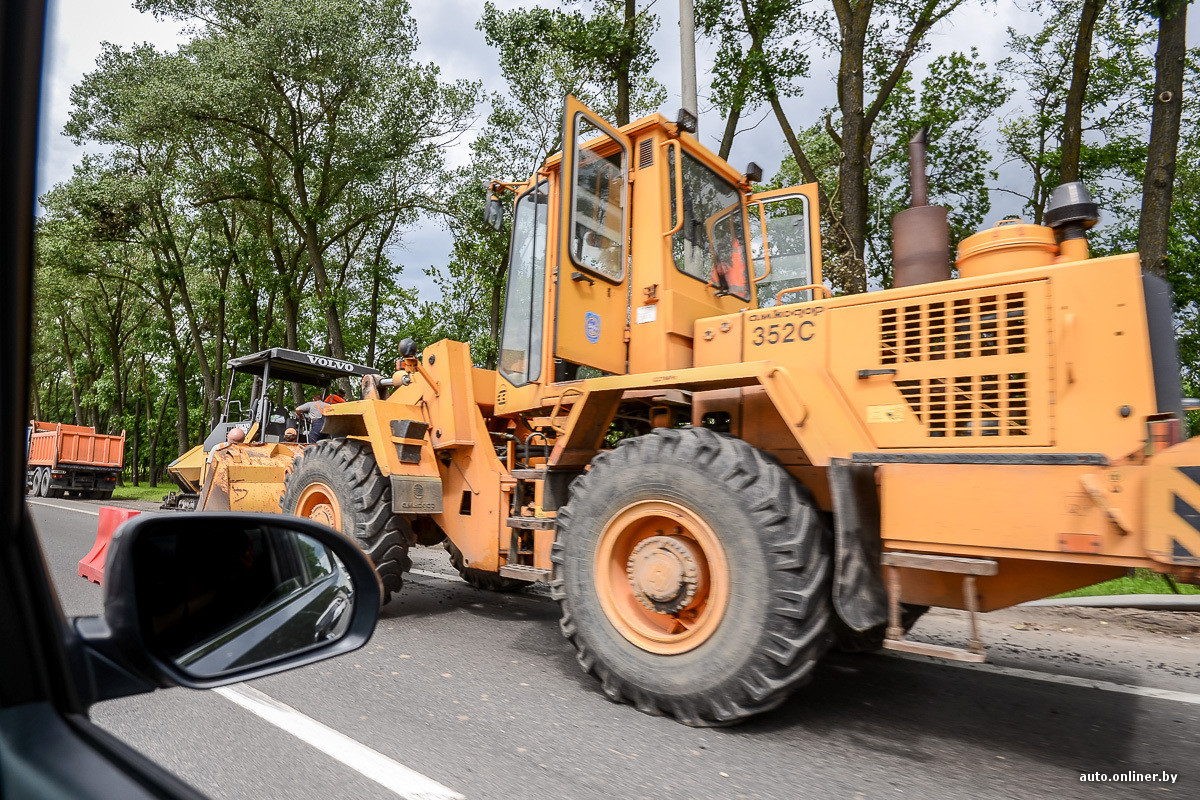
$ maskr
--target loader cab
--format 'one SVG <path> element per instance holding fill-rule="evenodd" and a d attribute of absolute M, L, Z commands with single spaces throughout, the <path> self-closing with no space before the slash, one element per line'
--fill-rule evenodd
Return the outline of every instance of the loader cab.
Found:
<path fill-rule="evenodd" d="M 691 367 L 696 320 L 776 303 L 780 289 L 806 287 L 778 298 L 785 303 L 812 299 L 813 286 L 820 283 L 820 246 L 815 184 L 753 194 L 749 178 L 707 149 L 680 125 L 656 113 L 616 130 L 572 97 L 566 98 L 562 152 L 551 157 L 533 178 L 515 188 L 504 322 L 498 362 L 497 413 L 514 413 L 548 406 L 571 395 L 576 381 L 606 375 L 635 374 Z"/>
<path fill-rule="evenodd" d="M 279 348 L 272 348 L 230 360 L 227 365 L 230 371 L 229 382 L 219 422 L 205 440 L 203 450 L 207 452 L 223 441 L 231 428 L 240 426 L 246 433 L 245 444 L 273 443 L 282 441 L 285 430 L 290 426 L 303 433 L 303 427 L 296 418 L 286 385 L 294 382 L 309 391 L 316 389 L 325 397 L 338 379 L 349 377 L 356 386 L 365 375 L 379 374 L 375 368 L 321 355 Z M 252 376 L 250 392 L 246 403 L 234 398 L 235 383 L 239 374 Z"/>

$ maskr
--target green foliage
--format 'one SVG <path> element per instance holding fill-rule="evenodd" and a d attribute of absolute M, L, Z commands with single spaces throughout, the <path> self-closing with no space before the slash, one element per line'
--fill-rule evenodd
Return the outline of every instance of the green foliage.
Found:
<path fill-rule="evenodd" d="M 713 67 L 711 100 L 725 116 L 734 108 L 750 111 L 768 102 L 768 90 L 773 89 L 782 97 L 796 97 L 803 93 L 802 80 L 809 75 L 810 61 L 808 44 L 796 35 L 813 20 L 809 3 L 792 0 L 756 0 L 744 3 L 739 0 L 699 0 L 695 4 L 697 29 L 705 36 L 715 39 L 718 44 Z"/>
<path fill-rule="evenodd" d="M 437 66 L 414 61 L 417 32 L 404 0 L 139 0 L 137 8 L 191 24 L 191 38 L 172 53 L 141 45 L 126 49 L 106 44 L 94 68 L 72 91 L 73 112 L 65 130 L 78 143 L 104 144 L 107 155 L 84 159 L 71 179 L 48 193 L 39 225 L 37 393 L 33 405 L 38 416 L 129 429 L 138 446 L 137 469 L 161 464 L 208 431 L 225 390 L 224 363 L 232 356 L 280 345 L 387 364 L 404 323 L 396 314 L 413 300 L 388 254 L 424 212 L 445 213 L 442 158 L 446 145 L 464 131 L 477 99 L 477 84 L 442 82 Z"/>
<path fill-rule="evenodd" d="M 950 240 L 954 244 L 977 230 L 990 210 L 989 182 L 998 177 L 990 167 L 990 154 L 983 144 L 985 130 L 1006 99 L 1002 79 L 988 68 L 974 49 L 968 53 L 954 52 L 934 58 L 917 91 L 908 72 L 902 77 L 885 106 L 875 127 L 876 153 L 869 174 L 869 193 L 873 207 L 867 231 L 867 264 L 869 276 L 884 287 L 892 286 L 892 217 L 911 204 L 907 142 L 922 127 L 928 128 L 927 164 L 929 203 L 949 208 Z"/>
<path fill-rule="evenodd" d="M 1104 596 L 1134 594 L 1169 594 L 1196 595 L 1200 594 L 1200 586 L 1185 584 L 1174 584 L 1163 575 L 1146 569 L 1135 569 L 1132 574 L 1054 596 L 1059 598 Z"/>
<path fill-rule="evenodd" d="M 623 0 L 593 0 L 588 11 L 581 8 L 583 0 L 571 0 L 562 8 L 520 8 L 502 12 L 489 1 L 477 27 L 485 33 L 486 41 L 499 52 L 501 71 L 507 81 L 512 108 L 534 113 L 539 119 L 531 120 L 551 153 L 559 144 L 549 132 L 561 127 L 562 97 L 571 93 L 603 116 L 623 124 L 641 111 L 658 107 L 666 98 L 665 88 L 648 74 L 658 59 L 649 42 L 659 22 L 645 7 L 630 20 L 625 20 Z M 623 120 L 618 98 L 624 89 L 629 94 Z"/>
<path fill-rule="evenodd" d="M 1081 179 L 1094 192 L 1105 211 L 1106 224 L 1124 225 L 1139 213 L 1142 170 L 1146 152 L 1145 133 L 1149 118 L 1149 96 L 1153 88 L 1152 29 L 1128 1 L 1106 3 L 1096 24 L 1089 77 L 1083 105 L 1083 137 L 1080 168 Z M 1021 112 L 1000 123 L 1003 156 L 1023 166 L 1031 178 L 1027 190 L 1014 192 L 1024 199 L 1029 221 L 1040 224 L 1050 193 L 1058 181 L 1063 115 L 1071 78 L 1072 59 L 1081 0 L 1045 0 L 1038 6 L 1048 19 L 1046 25 L 1028 36 L 1009 31 L 1010 56 L 1000 63 L 1020 101 Z M 1100 251 L 1111 251 L 1127 243 L 1123 233 L 1111 238 L 1101 229 L 1094 240 Z"/>

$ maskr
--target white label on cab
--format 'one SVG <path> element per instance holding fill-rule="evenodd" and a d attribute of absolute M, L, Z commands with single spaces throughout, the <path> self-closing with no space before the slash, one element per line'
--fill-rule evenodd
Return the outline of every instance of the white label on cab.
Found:
<path fill-rule="evenodd" d="M 657 304 L 640 306 L 636 310 L 636 322 L 639 324 L 647 323 L 656 321 L 657 317 Z"/>

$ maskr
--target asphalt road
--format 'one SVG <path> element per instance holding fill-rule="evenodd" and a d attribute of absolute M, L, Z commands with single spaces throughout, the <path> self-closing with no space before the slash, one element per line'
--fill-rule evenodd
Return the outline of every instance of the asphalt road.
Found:
<path fill-rule="evenodd" d="M 542 592 L 494 595 L 472 589 L 453 576 L 441 548 L 414 553 L 417 566 L 400 595 L 385 608 L 374 637 L 362 651 L 255 682 L 255 689 L 467 798 L 832 798 L 1197 797 L 1200 791 L 1200 638 L 1167 633 L 1160 643 L 1140 635 L 1099 639 L 1050 629 L 1058 618 L 1043 615 L 1036 624 L 1001 622 L 989 629 L 996 663 L 1049 676 L 1071 675 L 1135 687 L 1156 687 L 1176 694 L 1156 698 L 1132 689 L 1096 688 L 880 655 L 830 657 L 810 684 L 779 709 L 733 729 L 693 729 L 608 702 L 579 667 L 557 628 L 557 608 Z M 395 798 L 395 793 L 216 693 L 175 689 L 97 705 L 92 719 L 209 795 L 230 798 Z M 97 503 L 51 500 L 30 505 L 66 614 L 100 613 L 101 589 L 76 575 L 76 563 L 93 545 Z M 1175 784 L 1082 782 L 1083 773 L 1178 773 Z M 946 638 L 954 619 L 935 615 L 928 620 L 930 642 Z"/>

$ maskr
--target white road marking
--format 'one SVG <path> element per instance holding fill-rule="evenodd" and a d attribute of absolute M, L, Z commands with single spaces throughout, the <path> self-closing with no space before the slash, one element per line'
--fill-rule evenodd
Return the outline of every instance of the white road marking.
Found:
<path fill-rule="evenodd" d="M 1120 684 L 1102 680 L 1050 673 L 987 663 L 979 664 L 938 659 L 920 655 L 893 651 L 879 651 L 882 655 L 928 664 L 934 664 L 968 670 L 989 673 L 1081 688 L 1086 688 L 1195 705 L 1200 705 L 1200 694 L 1196 694 L 1127 684 Z"/>
<path fill-rule="evenodd" d="M 1200 705 L 1200 694 L 1195 694 L 1098 680 L 985 663 L 981 664 L 952 661 L 914 654 L 881 650 L 878 654 L 929 664 L 946 666 L 1082 688 L 1087 688 L 1196 705 Z M 461 577 L 412 568 L 409 572 L 453 582 L 462 582 Z"/>
<path fill-rule="evenodd" d="M 73 511 L 78 513 L 82 513 L 99 517 L 99 511 L 93 511 L 71 506 L 67 506 L 50 503 L 40 500 L 26 499 L 27 504 L 49 507 L 66 511 Z"/>
<path fill-rule="evenodd" d="M 216 688 L 215 692 L 328 755 L 407 800 L 466 800 L 462 795 L 278 701 L 266 694 L 245 684 Z"/>

